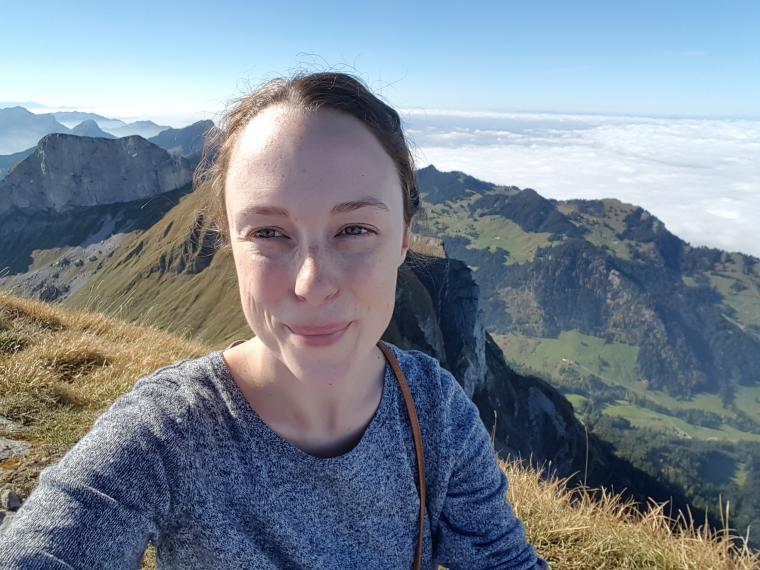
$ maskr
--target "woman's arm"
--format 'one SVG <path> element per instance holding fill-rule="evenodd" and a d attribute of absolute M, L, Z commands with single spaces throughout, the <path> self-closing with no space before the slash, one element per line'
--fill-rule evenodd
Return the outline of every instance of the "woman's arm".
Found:
<path fill-rule="evenodd" d="M 68 569 L 73 568 L 94 569 L 139 568 L 148 540 L 158 541 L 162 524 L 172 508 L 169 484 L 185 449 L 177 422 L 169 416 L 161 404 L 176 398 L 176 386 L 163 380 L 147 378 L 137 382 L 131 392 L 119 398 L 94 424 L 92 428 L 59 462 L 44 469 L 39 476 L 37 486 L 15 515 L 10 525 L 0 535 L 0 568 Z"/>
<path fill-rule="evenodd" d="M 477 407 L 467 396 L 463 389 L 449 372 L 441 367 L 443 398 L 445 444 L 450 450 L 447 473 L 449 474 L 447 492 L 438 523 L 433 535 L 433 560 L 451 569 L 521 569 L 548 568 L 546 562 L 536 556 L 535 550 L 526 541 L 523 524 L 514 514 L 506 496 L 508 480 L 498 463 L 489 435 L 480 417 Z"/>

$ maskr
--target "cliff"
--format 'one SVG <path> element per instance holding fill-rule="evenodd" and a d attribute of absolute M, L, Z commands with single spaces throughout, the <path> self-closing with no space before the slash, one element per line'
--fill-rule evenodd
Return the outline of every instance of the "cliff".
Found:
<path fill-rule="evenodd" d="M 63 213 L 78 207 L 103 205 L 153 197 L 183 186 L 191 180 L 192 170 L 184 159 L 172 156 L 164 150 L 138 136 L 131 136 L 113 140 L 100 139 L 64 134 L 51 134 L 43 137 L 38 143 L 34 153 L 17 165 L 13 171 L 0 181 L 0 216 L 14 209 L 28 212 Z"/>

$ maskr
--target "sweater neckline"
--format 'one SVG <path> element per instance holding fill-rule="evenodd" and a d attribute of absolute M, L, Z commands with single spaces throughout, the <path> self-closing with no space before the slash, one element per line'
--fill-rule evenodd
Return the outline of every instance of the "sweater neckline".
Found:
<path fill-rule="evenodd" d="M 376 434 L 387 417 L 391 396 L 391 384 L 397 381 L 390 363 L 386 360 L 381 399 L 359 442 L 350 450 L 340 455 L 332 457 L 318 457 L 296 446 L 276 432 L 264 421 L 250 404 L 235 380 L 223 356 L 224 348 L 211 353 L 211 361 L 224 390 L 240 413 L 243 423 L 250 428 L 254 436 L 265 438 L 276 454 L 284 455 L 293 460 L 324 468 L 340 468 L 357 461 L 371 446 L 376 439 Z"/>

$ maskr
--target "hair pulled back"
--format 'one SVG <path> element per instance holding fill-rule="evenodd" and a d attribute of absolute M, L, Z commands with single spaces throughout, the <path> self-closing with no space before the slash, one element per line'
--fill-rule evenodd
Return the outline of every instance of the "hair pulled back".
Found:
<path fill-rule="evenodd" d="M 218 234 L 217 245 L 219 249 L 230 247 L 230 235 L 225 202 L 225 179 L 233 148 L 245 126 L 259 113 L 270 105 L 282 103 L 297 109 L 312 111 L 325 107 L 348 113 L 366 125 L 378 140 L 395 165 L 403 192 L 404 223 L 409 228 L 421 205 L 416 182 L 414 160 L 402 129 L 398 113 L 372 93 L 360 79 L 350 74 L 335 72 L 302 73 L 287 78 L 279 76 L 264 83 L 243 97 L 233 100 L 224 112 L 219 126 L 207 132 L 202 158 L 194 173 L 194 185 L 206 198 L 206 214 Z"/>

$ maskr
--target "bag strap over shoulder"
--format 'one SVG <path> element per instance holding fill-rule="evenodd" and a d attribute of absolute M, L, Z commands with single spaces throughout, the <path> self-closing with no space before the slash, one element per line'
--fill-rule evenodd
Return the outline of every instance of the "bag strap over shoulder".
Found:
<path fill-rule="evenodd" d="M 415 443 L 418 470 L 420 501 L 420 510 L 418 540 L 414 570 L 419 570 L 421 566 L 424 536 L 424 524 L 426 501 L 426 492 L 424 451 L 421 432 L 415 406 L 406 377 L 397 360 L 389 348 L 380 339 L 378 346 L 384 354 L 391 366 L 399 384 L 406 404 Z"/>

